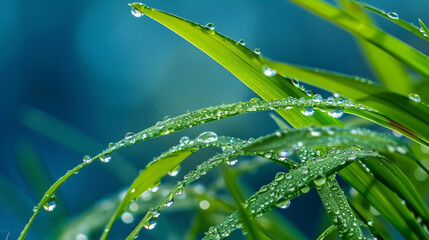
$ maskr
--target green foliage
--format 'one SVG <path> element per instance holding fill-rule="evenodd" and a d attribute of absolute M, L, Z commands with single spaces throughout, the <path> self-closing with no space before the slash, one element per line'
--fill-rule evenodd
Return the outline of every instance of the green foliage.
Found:
<path fill-rule="evenodd" d="M 84 162 L 68 172 L 54 183 L 44 194 L 19 239 L 24 239 L 38 212 L 54 201 L 56 191 L 71 176 L 97 159 L 107 163 L 114 152 L 137 143 L 210 122 L 246 113 L 276 110 L 294 129 L 290 129 L 287 124 L 277 117 L 273 117 L 281 129 L 261 138 L 243 140 L 231 137 L 218 136 L 212 132 L 205 132 L 194 139 L 183 137 L 178 145 L 157 157 L 138 175 L 122 197 L 115 196 L 106 200 L 111 206 L 108 211 L 101 213 L 98 209 L 103 203 L 98 203 L 74 222 L 69 223 L 64 231 L 58 234 L 58 238 L 65 239 L 77 233 L 72 229 L 82 229 L 85 222 L 97 222 L 88 225 L 84 232 L 88 234 L 102 228 L 101 239 L 106 239 L 116 220 L 127 213 L 131 203 L 139 205 L 139 214 L 146 213 L 126 239 L 135 239 L 143 228 L 152 229 L 156 226 L 162 210 L 172 205 L 185 192 L 190 201 L 182 207 L 188 209 L 197 208 L 197 199 L 208 199 L 216 210 L 222 209 L 228 216 L 221 220 L 204 224 L 196 223 L 187 235 L 196 237 L 202 228 L 207 230 L 205 239 L 221 239 L 230 235 L 233 230 L 240 229 L 249 239 L 290 238 L 301 239 L 303 235 L 286 221 L 273 213 L 277 207 L 282 208 L 289 206 L 291 200 L 315 188 L 333 224 L 320 235 L 319 239 L 325 239 L 336 233 L 343 239 L 361 239 L 373 237 L 391 239 L 386 229 L 391 225 L 407 239 L 428 239 L 429 210 L 423 199 L 426 193 L 409 175 L 409 170 L 403 165 L 417 169 L 427 176 L 429 172 L 418 152 L 414 153 L 409 143 L 405 143 L 396 137 L 368 129 L 346 126 L 338 119 L 345 113 L 368 119 L 374 123 L 401 133 L 426 150 L 429 145 L 429 106 L 422 102 L 418 93 L 407 92 L 416 86 L 405 67 L 409 67 L 424 78 L 429 78 L 429 57 L 378 28 L 363 10 L 367 9 L 390 20 L 427 41 L 429 31 L 420 19 L 421 30 L 394 15 L 357 1 L 341 1 L 344 10 L 320 0 L 290 0 L 297 4 L 336 24 L 355 35 L 369 63 L 383 86 L 362 78 L 270 60 L 260 56 L 258 50 L 252 51 L 241 44 L 215 31 L 212 26 L 204 26 L 138 3 L 129 4 L 136 13 L 146 15 L 167 27 L 197 47 L 223 66 L 262 98 L 231 104 L 205 108 L 160 121 L 155 125 L 135 134 L 131 133 L 93 157 L 85 157 Z M 240 183 L 240 176 L 262 166 L 258 161 L 241 161 L 237 168 L 228 169 L 244 156 L 261 157 L 279 165 L 281 170 L 271 180 L 245 200 L 246 187 Z M 198 165 L 173 186 L 163 186 L 160 182 L 164 176 L 174 174 L 185 160 L 196 151 L 207 147 L 221 148 L 220 152 Z M 222 180 L 233 200 L 218 201 L 218 186 L 214 183 L 214 189 L 201 192 L 194 191 L 191 184 L 220 166 L 222 170 Z M 34 126 L 26 119 L 29 114 L 45 119 L 47 123 L 65 132 L 76 132 L 33 109 L 28 109 L 21 117 L 23 122 L 36 131 L 43 132 L 46 126 Z M 166 195 L 156 197 L 158 204 L 150 206 L 139 201 L 140 196 L 157 187 L 168 189 Z M 330 97 L 326 99 L 301 85 L 299 81 L 340 94 L 344 97 Z M 357 193 L 347 197 L 337 182 L 337 176 L 343 178 Z M 51 133 L 50 137 L 80 152 L 82 144 L 71 143 L 60 136 Z M 81 134 L 77 134 L 81 142 L 98 145 Z M 215 218 L 216 214 L 212 211 L 208 215 Z M 374 216 L 374 212 L 380 213 L 381 217 Z M 102 215 L 102 220 L 92 217 Z"/>

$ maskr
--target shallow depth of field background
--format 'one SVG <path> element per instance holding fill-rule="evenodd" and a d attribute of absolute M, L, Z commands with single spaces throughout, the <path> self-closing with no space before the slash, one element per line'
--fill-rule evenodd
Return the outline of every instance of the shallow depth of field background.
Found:
<path fill-rule="evenodd" d="M 22 171 L 26 164 L 25 156 L 34 152 L 43 165 L 51 184 L 68 170 L 81 163 L 84 154 L 94 155 L 106 147 L 109 142 L 121 140 L 127 131 L 137 132 L 154 124 L 166 116 L 176 116 L 189 110 L 246 100 L 256 96 L 253 92 L 209 57 L 161 25 L 146 17 L 134 18 L 126 1 L 45 1 L 0 0 L 0 179 L 3 184 L 16 189 L 22 197 L 19 201 L 9 198 L 9 188 L 0 189 L 0 239 L 5 239 L 8 230 L 10 239 L 16 239 L 40 198 Z M 354 40 L 348 33 L 286 1 L 277 0 L 203 1 L 184 1 L 149 0 L 144 3 L 202 24 L 214 22 L 218 31 L 236 40 L 245 39 L 249 49 L 260 48 L 264 56 L 278 60 L 368 77 L 373 77 Z M 53 228 L 52 219 L 57 223 L 68 219 L 90 207 L 95 201 L 117 192 L 125 185 L 110 173 L 116 171 L 131 183 L 138 171 L 157 155 L 177 143 L 181 135 L 196 137 L 200 132 L 212 130 L 219 134 L 243 138 L 256 137 L 273 132 L 277 127 L 267 113 L 245 115 L 201 126 L 135 145 L 119 152 L 136 168 L 133 172 L 125 172 L 113 154 L 111 169 L 97 161 L 74 176 L 61 188 L 57 209 L 66 214 L 60 218 L 49 218 L 44 211 L 39 214 L 27 238 L 33 240 L 44 239 Z M 313 191 L 293 201 L 290 208 L 281 211 L 312 240 L 321 231 L 316 225 L 324 214 L 317 194 Z M 29 128 L 29 124 L 33 126 L 44 126 L 44 121 L 31 115 L 36 108 L 51 117 L 86 134 L 102 145 L 99 149 L 80 145 L 72 135 L 62 135 L 49 125 L 44 127 L 45 134 L 53 133 L 85 150 L 78 152 Z M 367 1 L 387 11 L 395 11 L 408 22 L 418 23 L 417 18 L 429 23 L 429 1 L 371 1 Z M 161 215 L 158 226 L 149 235 L 145 229 L 140 235 L 150 239 L 181 239 L 191 218 L 191 214 Z M 428 54 L 428 44 L 386 20 L 375 17 L 383 29 Z M 255 189 L 271 180 L 279 167 L 271 166 L 253 174 L 248 183 Z M 182 172 L 177 178 L 167 177 L 165 181 L 175 182 L 197 162 L 206 159 L 212 151 L 203 151 L 183 164 Z M 130 232 L 135 223 L 127 226 L 118 220 L 110 239 L 121 239 Z M 182 219 L 167 232 L 170 217 Z M 207 176 L 201 182 L 211 181 Z"/>

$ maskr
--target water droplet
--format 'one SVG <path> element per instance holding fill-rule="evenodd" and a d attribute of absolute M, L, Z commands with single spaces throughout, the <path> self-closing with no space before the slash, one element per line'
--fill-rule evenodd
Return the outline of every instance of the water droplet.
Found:
<path fill-rule="evenodd" d="M 307 186 L 301 189 L 302 194 L 303 193 L 305 193 L 309 192 L 310 188 Z"/>
<path fill-rule="evenodd" d="M 397 20 L 399 19 L 399 15 L 395 12 L 388 12 L 387 15 L 390 19 Z"/>
<path fill-rule="evenodd" d="M 262 69 L 265 76 L 270 77 L 275 76 L 277 74 L 276 70 L 270 68 L 266 66 L 264 66 L 263 69 Z"/>
<path fill-rule="evenodd" d="M 134 221 L 134 217 L 131 213 L 127 212 L 124 212 L 121 216 L 121 220 L 126 224 L 130 224 Z"/>
<path fill-rule="evenodd" d="M 240 39 L 237 43 L 244 46 L 245 44 L 245 40 L 244 39 Z"/>
<path fill-rule="evenodd" d="M 109 154 L 105 154 L 100 157 L 100 161 L 104 163 L 108 163 L 111 159 L 111 155 Z"/>
<path fill-rule="evenodd" d="M 127 134 L 126 132 L 125 139 L 130 141 L 131 144 L 135 143 L 135 139 L 134 134 L 133 132 L 128 132 Z"/>
<path fill-rule="evenodd" d="M 33 208 L 33 212 L 36 212 L 38 208 L 38 206 L 34 206 Z"/>
<path fill-rule="evenodd" d="M 373 221 L 372 219 L 368 219 L 367 224 L 368 226 L 372 227 L 374 222 Z"/>
<path fill-rule="evenodd" d="M 293 151 L 289 149 L 280 149 L 278 153 L 279 160 L 286 160 L 286 158 L 292 155 Z"/>
<path fill-rule="evenodd" d="M 323 98 L 320 94 L 315 94 L 312 99 L 314 101 L 312 102 L 317 102 L 318 103 L 322 102 Z"/>
<path fill-rule="evenodd" d="M 184 137 L 180 138 L 179 142 L 181 146 L 182 145 L 183 147 L 183 145 L 187 145 L 190 141 L 190 138 L 187 136 L 182 136 Z"/>
<path fill-rule="evenodd" d="M 325 177 L 317 179 L 314 180 L 314 184 L 318 187 L 320 187 L 326 183 L 327 178 Z"/>
<path fill-rule="evenodd" d="M 313 116 L 315 112 L 316 111 L 312 108 L 314 107 L 308 107 L 303 110 L 301 110 L 301 113 L 306 116 Z"/>
<path fill-rule="evenodd" d="M 341 95 L 338 93 L 333 93 L 333 97 L 335 98 L 339 98 Z"/>
<path fill-rule="evenodd" d="M 261 50 L 259 48 L 255 48 L 253 52 L 258 55 L 262 54 L 261 53 Z"/>
<path fill-rule="evenodd" d="M 155 185 L 157 186 L 154 186 L 149 189 L 151 193 L 152 192 L 157 192 L 159 189 L 159 185 Z"/>
<path fill-rule="evenodd" d="M 152 217 L 144 226 L 146 229 L 151 230 L 155 228 L 157 223 L 157 219 L 156 217 Z"/>
<path fill-rule="evenodd" d="M 234 165 L 238 162 L 238 158 L 234 158 L 230 160 L 229 159 L 226 163 L 230 166 L 233 166 Z"/>
<path fill-rule="evenodd" d="M 420 103 L 421 101 L 421 99 L 419 95 L 415 93 L 412 93 L 408 95 L 408 98 L 413 101 L 416 102 Z"/>
<path fill-rule="evenodd" d="M 86 163 L 92 162 L 91 161 L 91 157 L 89 155 L 85 155 L 83 158 L 83 162 Z"/>
<path fill-rule="evenodd" d="M 310 97 L 314 95 L 315 93 L 313 90 L 309 89 L 310 90 L 305 90 L 305 93 L 308 94 L 306 95 Z"/>
<path fill-rule="evenodd" d="M 301 86 L 300 85 L 300 84 L 299 80 L 295 79 L 291 79 L 292 84 L 297 87 Z"/>
<path fill-rule="evenodd" d="M 172 171 L 168 173 L 169 175 L 173 177 L 176 176 L 177 176 L 180 171 L 181 167 L 179 166 Z"/>
<path fill-rule="evenodd" d="M 277 207 L 282 208 L 280 209 L 285 209 L 289 207 L 291 202 L 290 200 L 287 200 L 282 202 L 278 204 L 277 203 Z"/>
<path fill-rule="evenodd" d="M 76 240 L 88 240 L 88 237 L 84 234 L 79 234 L 76 236 Z"/>
<path fill-rule="evenodd" d="M 174 198 L 171 198 L 168 202 L 163 205 L 167 207 L 168 207 L 172 206 L 174 202 Z"/>
<path fill-rule="evenodd" d="M 43 206 L 43 208 L 47 211 L 53 211 L 56 207 L 57 204 L 56 201 L 55 195 L 53 195 L 50 200 L 47 201 Z"/>
<path fill-rule="evenodd" d="M 204 143 L 208 143 L 213 142 L 218 140 L 218 137 L 216 133 L 209 131 L 201 133 L 197 138 L 197 141 Z"/>
<path fill-rule="evenodd" d="M 200 200 L 199 206 L 201 209 L 206 210 L 210 207 L 210 203 L 206 200 L 202 200 L 201 202 Z"/>
<path fill-rule="evenodd" d="M 141 12 L 133 8 L 131 8 L 131 12 L 134 17 L 142 17 L 144 14 Z"/>
<path fill-rule="evenodd" d="M 341 118 L 343 115 L 343 111 L 340 109 L 334 109 L 330 111 L 328 111 L 328 114 L 334 118 Z"/>
<path fill-rule="evenodd" d="M 213 23 L 208 23 L 204 26 L 207 28 L 211 30 L 214 30 L 215 28 L 215 24 Z"/>

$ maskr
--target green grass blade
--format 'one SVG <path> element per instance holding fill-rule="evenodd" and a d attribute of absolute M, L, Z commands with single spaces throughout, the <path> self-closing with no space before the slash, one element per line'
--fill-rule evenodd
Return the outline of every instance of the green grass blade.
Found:
<path fill-rule="evenodd" d="M 357 36 L 380 48 L 423 76 L 429 77 L 429 57 L 381 30 L 362 21 L 326 2 L 318 0 L 289 0 L 292 2 L 307 9 L 320 16 L 334 23 Z"/>
<path fill-rule="evenodd" d="M 425 40 L 429 41 L 429 28 L 425 25 L 421 19 L 419 19 L 419 23 L 421 27 L 421 29 L 419 30 L 423 35 L 425 38 Z"/>
<path fill-rule="evenodd" d="M 290 96 L 295 97 L 308 97 L 305 93 L 296 87 L 289 81 L 280 75 L 276 74 L 270 77 L 265 75 L 263 71 L 265 66 L 258 55 L 249 49 L 233 40 L 213 30 L 192 22 L 165 12 L 151 8 L 139 3 L 132 3 L 130 6 L 165 26 L 185 39 L 207 54 L 234 75 L 265 100 L 279 99 Z M 307 118 L 294 109 L 288 113 L 280 109 L 279 114 L 295 127 L 310 125 L 320 125 L 321 122 L 327 122 L 331 124 L 339 124 L 338 120 L 330 118 L 325 114 L 319 113 L 315 114 L 314 118 Z"/>
<path fill-rule="evenodd" d="M 429 239 L 422 228 L 413 216 L 411 212 L 401 203 L 401 199 L 380 182 L 378 181 L 372 176 L 361 166 L 357 164 L 351 164 L 339 172 L 344 179 L 355 189 L 387 220 L 407 239 L 413 239 L 418 240 Z M 379 160 L 370 160 L 374 162 Z"/>
<path fill-rule="evenodd" d="M 403 65 L 397 60 L 382 50 L 367 41 L 360 38 L 356 38 L 359 45 L 369 64 L 368 64 L 375 74 L 385 87 L 391 91 L 404 95 L 408 95 L 412 90 L 411 81 L 407 72 Z M 347 12 L 353 16 L 366 23 L 375 26 L 375 24 L 372 20 L 359 6 L 352 3 L 348 0 L 342 0 L 341 2 Z"/>
<path fill-rule="evenodd" d="M 366 80 L 353 77 L 337 73 L 302 67 L 294 65 L 266 60 L 267 64 L 274 69 L 288 76 L 296 78 L 308 83 L 327 90 L 340 93 L 343 96 L 378 111 L 370 114 L 358 112 L 354 113 L 377 123 L 401 133 L 413 140 L 429 147 L 429 113 L 429 107 L 422 103 L 415 102 L 404 96 L 390 92 L 386 89 L 371 83 Z"/>
<path fill-rule="evenodd" d="M 329 227 L 321 234 L 319 236 L 316 240 L 325 240 L 325 238 L 329 237 L 336 232 L 336 226 L 334 225 L 332 225 Z"/>
<path fill-rule="evenodd" d="M 387 12 L 384 10 L 378 8 L 369 4 L 360 1 L 352 0 L 347 0 L 349 1 L 381 16 L 395 23 L 399 26 L 407 30 L 426 41 L 429 42 L 429 38 L 423 35 L 423 32 L 420 31 L 419 28 L 412 24 L 411 24 L 404 20 L 398 17 L 396 18 L 394 13 L 392 12 Z"/>

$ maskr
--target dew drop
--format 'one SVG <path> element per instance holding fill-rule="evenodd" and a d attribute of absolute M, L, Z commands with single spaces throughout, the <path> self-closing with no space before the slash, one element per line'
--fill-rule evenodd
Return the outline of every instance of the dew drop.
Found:
<path fill-rule="evenodd" d="M 88 237 L 84 234 L 79 234 L 76 236 L 76 240 L 88 240 Z"/>
<path fill-rule="evenodd" d="M 323 186 L 326 182 L 327 178 L 325 177 L 317 179 L 314 180 L 314 184 L 318 187 L 319 187 Z"/>
<path fill-rule="evenodd" d="M 408 95 L 408 98 L 413 101 L 419 103 L 421 102 L 421 99 L 419 95 L 415 93 L 412 93 Z"/>
<path fill-rule="evenodd" d="M 144 226 L 146 229 L 151 230 L 155 228 L 157 223 L 157 219 L 156 217 L 152 217 Z"/>
<path fill-rule="evenodd" d="M 322 102 L 323 98 L 320 94 L 315 94 L 312 99 L 314 101 L 312 102 L 317 102 L 318 103 Z"/>
<path fill-rule="evenodd" d="M 368 219 L 367 224 L 368 226 L 372 227 L 374 222 L 373 221 L 372 219 Z"/>
<path fill-rule="evenodd" d="M 214 30 L 215 28 L 215 24 L 213 23 L 208 23 L 204 26 L 207 28 L 211 30 Z"/>
<path fill-rule="evenodd" d="M 230 160 L 229 159 L 226 163 L 230 166 L 234 166 L 238 161 L 238 158 L 234 158 Z"/>
<path fill-rule="evenodd" d="M 149 189 L 151 193 L 152 192 L 157 192 L 159 189 L 159 185 L 155 185 L 157 186 L 154 186 Z"/>
<path fill-rule="evenodd" d="M 111 155 L 109 154 L 105 154 L 100 157 L 100 161 L 104 163 L 108 163 L 111 159 Z"/>
<path fill-rule="evenodd" d="M 343 111 L 340 109 L 333 109 L 332 111 L 328 111 L 328 113 L 331 117 L 336 118 L 341 118 L 343 115 Z"/>
<path fill-rule="evenodd" d="M 179 142 L 181 146 L 182 145 L 183 147 L 183 145 L 187 145 L 190 141 L 190 138 L 187 136 L 182 136 L 184 137 L 180 138 Z"/>
<path fill-rule="evenodd" d="M 282 202 L 278 204 L 277 203 L 277 207 L 282 208 L 280 209 L 285 209 L 289 207 L 291 203 L 291 201 L 289 200 L 287 200 Z"/>
<path fill-rule="evenodd" d="M 141 12 L 133 8 L 131 9 L 131 13 L 134 17 L 138 17 L 138 18 L 143 16 L 144 14 Z"/>
<path fill-rule="evenodd" d="M 266 66 L 265 65 L 262 69 L 265 76 L 270 77 L 275 76 L 277 74 L 276 70 L 270 68 Z"/>
<path fill-rule="evenodd" d="M 388 12 L 387 15 L 390 19 L 397 20 L 399 19 L 399 15 L 395 12 Z"/>
<path fill-rule="evenodd" d="M 299 80 L 295 79 L 291 79 L 292 84 L 297 87 L 301 86 L 300 85 L 300 84 Z"/>
<path fill-rule="evenodd" d="M 218 137 L 216 133 L 209 131 L 201 133 L 197 138 L 197 141 L 204 143 L 208 143 L 213 142 L 218 140 Z"/>
<path fill-rule="evenodd" d="M 56 207 L 57 205 L 55 195 L 53 195 L 50 200 L 46 202 L 43 206 L 43 208 L 47 211 L 53 211 Z"/>
<path fill-rule="evenodd" d="M 172 171 L 168 173 L 169 175 L 173 177 L 176 176 L 177 176 L 180 171 L 181 167 L 179 166 Z"/>
<path fill-rule="evenodd" d="M 151 211 L 151 214 L 152 216 L 157 218 L 158 216 L 159 218 L 160 212 L 158 210 L 154 209 Z"/>
<path fill-rule="evenodd" d="M 85 155 L 83 158 L 83 162 L 86 163 L 92 162 L 91 161 L 91 157 L 89 155 Z"/>
<path fill-rule="evenodd" d="M 303 193 L 305 193 L 309 192 L 310 188 L 307 186 L 301 189 L 302 194 Z"/>
<path fill-rule="evenodd" d="M 280 149 L 278 153 L 278 156 L 280 160 L 287 160 L 285 159 L 293 154 L 293 151 L 289 149 Z"/>
<path fill-rule="evenodd" d="M 240 39 L 237 43 L 244 46 L 245 44 L 245 40 L 244 39 Z"/>
<path fill-rule="evenodd" d="M 36 212 L 38 208 L 38 206 L 34 206 L 33 208 L 33 212 Z"/>
<path fill-rule="evenodd" d="M 170 199 L 166 204 L 165 202 L 164 206 L 169 207 L 171 207 L 173 205 L 174 201 L 173 197 L 172 199 Z"/>
<path fill-rule="evenodd" d="M 135 139 L 134 134 L 133 132 L 128 132 L 127 134 L 126 132 L 125 139 L 130 141 L 131 144 L 135 143 Z"/>
<path fill-rule="evenodd" d="M 303 110 L 301 110 L 301 113 L 305 116 L 309 116 L 307 117 L 312 116 L 313 116 L 315 112 L 314 108 L 312 107 L 308 107 Z"/>
<path fill-rule="evenodd" d="M 259 48 L 255 48 L 253 52 L 258 55 L 262 54 L 261 53 L 261 50 Z"/>
<path fill-rule="evenodd" d="M 202 200 L 201 202 L 200 200 L 199 206 L 202 210 L 206 210 L 210 207 L 210 203 L 206 200 Z"/>

